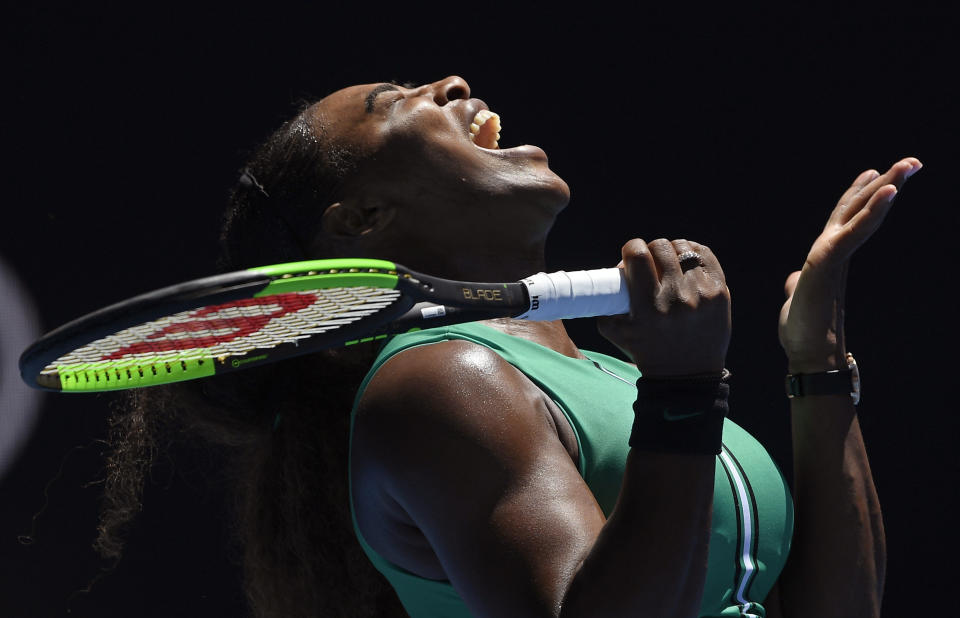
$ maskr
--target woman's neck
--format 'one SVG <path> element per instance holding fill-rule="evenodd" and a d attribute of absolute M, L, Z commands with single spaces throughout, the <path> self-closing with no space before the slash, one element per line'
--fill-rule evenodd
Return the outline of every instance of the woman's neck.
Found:
<path fill-rule="evenodd" d="M 376 257 L 396 262 L 406 267 L 432 276 L 464 281 L 487 282 L 513 282 L 546 269 L 542 244 L 523 247 L 497 245 L 493 243 L 488 247 L 477 248 L 466 243 L 459 245 L 455 242 L 431 243 L 423 242 L 405 244 L 395 244 L 391 247 L 378 247 L 368 257 Z"/>
<path fill-rule="evenodd" d="M 508 318 L 485 320 L 483 324 L 507 334 L 529 340 L 569 357 L 574 358 L 586 358 L 579 350 L 575 344 L 570 338 L 561 320 L 546 322 L 519 320 Z"/>

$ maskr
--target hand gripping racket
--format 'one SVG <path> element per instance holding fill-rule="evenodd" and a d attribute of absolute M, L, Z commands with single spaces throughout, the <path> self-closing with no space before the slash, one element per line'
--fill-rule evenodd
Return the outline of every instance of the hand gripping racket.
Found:
<path fill-rule="evenodd" d="M 45 335 L 24 351 L 19 361 L 22 379 L 31 387 L 62 392 L 101 392 L 164 384 L 234 371 L 323 349 L 383 339 L 393 334 L 451 324 L 501 317 L 548 320 L 628 313 L 630 301 L 620 268 L 570 272 L 538 273 L 518 282 L 480 283 L 449 280 L 425 275 L 388 261 L 368 259 L 326 259 L 273 265 L 194 280 L 140 295 L 81 317 Z"/>

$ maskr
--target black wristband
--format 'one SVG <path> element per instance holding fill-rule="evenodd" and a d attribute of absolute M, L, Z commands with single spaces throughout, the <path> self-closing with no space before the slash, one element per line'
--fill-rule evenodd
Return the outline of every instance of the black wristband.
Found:
<path fill-rule="evenodd" d="M 706 376 L 689 376 L 674 378 L 640 378 L 637 383 L 638 396 L 634 405 L 635 419 L 629 442 L 631 447 L 650 451 L 693 454 L 717 454 L 721 451 L 723 422 L 728 410 L 729 385 L 727 381 L 730 374 L 725 368 L 722 374 Z"/>

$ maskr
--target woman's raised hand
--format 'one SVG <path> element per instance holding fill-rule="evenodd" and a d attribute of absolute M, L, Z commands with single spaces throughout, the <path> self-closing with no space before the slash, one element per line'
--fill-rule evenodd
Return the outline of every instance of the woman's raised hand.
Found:
<path fill-rule="evenodd" d="M 779 325 L 779 339 L 789 359 L 791 373 L 809 373 L 831 370 L 844 366 L 843 318 L 842 312 L 847 268 L 850 256 L 878 229 L 891 207 L 898 190 L 922 166 L 918 159 L 910 157 L 897 162 L 883 175 L 872 169 L 861 173 L 843 195 L 832 212 L 822 232 L 813 243 L 802 269 L 788 276 L 785 286 L 787 299 L 781 311 Z"/>
<path fill-rule="evenodd" d="M 635 238 L 624 245 L 620 267 L 624 269 L 630 295 L 631 311 L 629 315 L 608 317 L 599 320 L 600 333 L 627 354 L 637 365 L 643 375 L 653 377 L 705 374 L 719 374 L 723 369 L 731 331 L 730 296 L 722 269 L 715 255 L 707 246 L 691 241 L 658 239 L 648 243 Z M 681 261 L 679 255 L 692 251 L 700 256 L 699 265 L 695 257 Z"/>

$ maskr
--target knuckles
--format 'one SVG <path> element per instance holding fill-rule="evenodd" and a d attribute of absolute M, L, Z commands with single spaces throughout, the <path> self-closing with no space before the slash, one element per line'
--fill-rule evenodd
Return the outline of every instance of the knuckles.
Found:
<path fill-rule="evenodd" d="M 621 250 L 622 259 L 626 262 L 630 262 L 645 258 L 651 254 L 645 242 L 641 239 L 637 238 L 638 239 L 633 239 L 624 244 Z"/>
<path fill-rule="evenodd" d="M 654 302 L 657 312 L 666 315 L 671 313 L 686 314 L 697 312 L 708 312 L 727 308 L 730 303 L 730 296 L 725 287 L 715 287 L 693 290 L 676 290 L 662 295 Z"/>
<path fill-rule="evenodd" d="M 661 262 L 676 254 L 676 244 L 687 245 L 702 256 L 705 261 L 713 265 L 708 276 L 663 276 L 664 272 L 676 273 L 676 269 L 667 269 L 663 263 L 656 264 L 656 270 L 661 273 L 660 287 L 652 301 L 652 307 L 632 307 L 632 314 L 652 311 L 664 316 L 674 312 L 687 313 L 720 305 L 729 305 L 730 294 L 723 274 L 716 263 L 716 259 L 707 245 L 683 239 L 671 240 L 660 238 L 648 242 L 636 237 L 624 244 L 621 251 L 623 262 L 628 268 L 628 276 L 638 285 L 646 287 L 653 283 L 647 279 L 646 273 L 650 271 L 643 267 L 643 262 Z"/>
<path fill-rule="evenodd" d="M 694 241 L 689 241 L 685 239 L 679 239 L 671 240 L 664 238 L 660 238 L 647 242 L 640 238 L 635 238 L 626 242 L 621 249 L 621 256 L 625 260 L 644 258 L 651 255 L 652 252 L 667 251 L 676 251 L 675 246 L 676 243 L 688 244 L 696 251 L 706 258 L 710 254 L 712 257 L 712 252 L 708 246 Z"/>
<path fill-rule="evenodd" d="M 664 358 L 682 374 L 691 360 L 690 354 L 677 359 L 678 350 L 697 350 L 695 365 L 700 366 L 704 357 L 724 356 L 730 333 L 730 293 L 716 259 L 709 247 L 692 241 L 660 238 L 647 242 L 637 238 L 624 243 L 621 251 L 631 288 L 631 310 L 629 315 L 601 318 L 597 324 L 600 334 L 626 353 L 642 370 L 650 364 L 659 366 L 664 364 Z M 704 266 L 684 272 L 677 264 L 676 257 L 680 249 L 697 251 L 703 258 Z"/>

